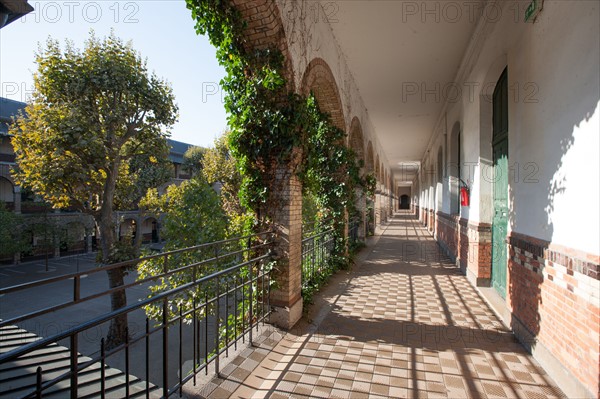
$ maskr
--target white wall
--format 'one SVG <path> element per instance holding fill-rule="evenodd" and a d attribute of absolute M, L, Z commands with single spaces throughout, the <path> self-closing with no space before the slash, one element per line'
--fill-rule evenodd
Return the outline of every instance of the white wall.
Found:
<path fill-rule="evenodd" d="M 492 187 L 489 166 L 491 162 L 491 96 L 493 85 L 504 68 L 508 66 L 509 92 L 509 162 L 512 174 L 509 180 L 509 188 L 511 212 L 509 229 L 561 245 L 595 254 L 599 253 L 600 188 L 599 137 L 600 50 L 598 44 L 600 33 L 599 3 L 595 1 L 546 1 L 536 23 L 524 23 L 521 18 L 515 18 L 515 9 L 502 2 L 496 3 L 503 7 L 501 20 L 482 22 L 472 39 L 473 57 L 465 56 L 458 82 L 466 88 L 470 84 L 477 88 L 474 96 L 464 89 L 462 101 L 446 107 L 447 130 L 460 121 L 463 155 L 462 178 L 471 185 L 471 207 L 462 207 L 461 216 L 476 222 L 492 222 Z M 439 139 L 432 141 L 428 163 L 435 163 Z M 445 212 L 447 201 L 442 199 L 441 209 Z M 442 191 L 447 196 L 447 188 Z"/>
<path fill-rule="evenodd" d="M 368 142 L 372 142 L 375 159 L 378 155 L 385 168 L 389 170 L 389 163 L 379 141 L 355 81 L 329 24 L 322 18 L 314 18 L 315 12 L 314 7 L 320 6 L 318 2 L 310 0 L 276 0 L 279 8 L 288 43 L 288 47 L 292 57 L 295 84 L 298 92 L 304 74 L 309 63 L 316 58 L 321 58 L 327 63 L 331 70 L 339 90 L 343 109 L 346 127 L 346 132 L 349 132 L 352 119 L 356 116 L 360 121 L 363 132 L 365 156 Z"/>

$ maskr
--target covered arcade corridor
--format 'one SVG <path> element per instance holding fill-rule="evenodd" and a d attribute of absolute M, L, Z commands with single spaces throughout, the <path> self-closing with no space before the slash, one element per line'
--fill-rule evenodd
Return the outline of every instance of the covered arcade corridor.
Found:
<path fill-rule="evenodd" d="M 270 350 L 269 341 L 264 341 L 253 349 L 248 349 L 223 371 L 223 378 L 204 386 L 202 394 L 217 398 L 303 397 L 322 398 L 395 397 L 438 397 L 539 398 L 564 397 L 563 393 L 500 321 L 458 268 L 442 253 L 430 234 L 410 213 L 403 211 L 393 217 L 376 243 L 364 250 L 362 258 L 350 273 L 338 276 L 326 289 L 311 322 L 302 322 Z"/>

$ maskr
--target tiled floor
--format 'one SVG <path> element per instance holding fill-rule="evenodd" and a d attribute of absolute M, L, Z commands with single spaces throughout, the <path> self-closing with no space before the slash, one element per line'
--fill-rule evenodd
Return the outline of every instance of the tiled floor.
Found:
<path fill-rule="evenodd" d="M 428 232 L 409 215 L 396 215 L 365 260 L 350 273 L 330 285 L 320 306 L 321 316 L 309 323 L 305 321 L 298 329 L 289 333 L 271 350 L 261 349 L 253 372 L 236 379 L 233 365 L 228 378 L 220 381 L 222 386 L 237 379 L 234 392 L 221 387 L 212 391 L 211 397 L 258 398 L 309 397 L 313 398 L 416 397 L 539 398 L 565 397 L 541 368 L 504 327 L 457 268 L 440 251 Z M 244 362 L 251 359 L 253 354 L 249 351 Z"/>

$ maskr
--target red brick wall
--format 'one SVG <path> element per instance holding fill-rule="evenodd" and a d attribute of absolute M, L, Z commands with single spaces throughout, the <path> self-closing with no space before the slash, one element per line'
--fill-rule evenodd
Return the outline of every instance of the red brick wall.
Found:
<path fill-rule="evenodd" d="M 511 310 L 514 330 L 526 346 L 532 346 L 539 342 L 594 395 L 600 395 L 600 256 L 580 252 L 516 233 L 509 235 L 507 307 Z M 457 257 L 463 271 L 468 269 L 476 276 L 478 285 L 488 285 L 491 277 L 491 225 L 483 223 L 475 223 L 437 211 L 435 219 L 436 239 L 451 257 Z M 517 332 L 525 327 L 533 340 Z M 429 210 L 420 215 L 430 216 Z"/>
<path fill-rule="evenodd" d="M 455 260 L 455 259 L 459 258 L 458 247 L 459 249 L 459 239 L 460 233 L 459 229 L 458 216 L 451 216 L 441 212 L 437 212 L 436 217 L 436 238 L 441 245 L 447 252 L 450 257 Z"/>
<path fill-rule="evenodd" d="M 598 255 L 592 255 L 556 246 L 544 241 L 516 233 L 510 233 L 507 303 L 512 312 L 513 320 L 516 319 L 564 365 L 592 394 L 600 396 L 600 335 L 599 282 L 600 264 Z"/>
<path fill-rule="evenodd" d="M 467 219 L 460 219 L 459 224 L 459 230 L 458 243 L 456 244 L 459 249 L 459 257 L 460 265 L 463 271 L 470 270 L 477 280 L 477 285 L 485 286 L 489 284 L 489 280 L 491 276 L 491 225 L 484 223 L 469 222 Z"/>
<path fill-rule="evenodd" d="M 435 221 L 435 216 L 434 211 L 430 209 L 428 212 L 429 212 L 428 218 L 429 216 L 428 225 L 428 229 L 431 233 L 432 232 L 434 231 Z"/>

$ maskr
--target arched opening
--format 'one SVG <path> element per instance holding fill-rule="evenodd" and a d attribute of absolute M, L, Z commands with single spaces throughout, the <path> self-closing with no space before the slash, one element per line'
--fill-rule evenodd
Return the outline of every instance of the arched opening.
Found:
<path fill-rule="evenodd" d="M 367 235 L 371 236 L 374 235 L 375 229 L 375 200 L 374 196 L 367 197 Z M 367 173 L 371 174 L 376 178 L 375 167 L 375 163 L 373 147 L 370 140 L 367 145 L 366 162 L 366 169 Z"/>
<path fill-rule="evenodd" d="M 154 217 L 150 217 L 143 220 L 141 229 L 142 239 L 142 243 L 155 243 L 159 242 L 159 238 L 158 223 Z"/>
<path fill-rule="evenodd" d="M 437 159 L 437 182 L 442 184 L 444 175 L 443 174 L 444 170 L 443 161 L 443 155 L 442 146 L 440 146 L 438 150 Z"/>
<path fill-rule="evenodd" d="M 478 208 L 479 222 L 491 224 L 493 215 L 493 202 L 492 204 L 493 191 L 491 175 L 490 171 L 493 171 L 493 156 L 491 143 L 493 139 L 493 93 L 500 77 L 507 66 L 507 58 L 505 54 L 496 59 L 490 68 L 482 85 L 479 98 L 480 107 L 479 146 L 479 159 L 475 160 L 469 159 L 464 159 L 470 161 L 478 161 L 480 169 L 474 172 L 482 176 L 490 176 L 488 177 L 479 179 L 479 185 L 472 188 L 473 197 L 470 203 L 470 208 L 461 208 L 461 212 L 468 219 L 470 211 L 476 211 L 472 208 Z M 465 177 L 466 184 L 471 184 L 474 180 L 474 176 L 466 176 L 467 168 L 462 172 Z"/>
<path fill-rule="evenodd" d="M 354 117 L 351 123 L 349 138 L 349 146 L 354 151 L 361 166 L 361 174 L 364 175 L 366 168 L 364 150 L 364 141 L 361 124 L 358 118 Z M 367 199 L 365 194 L 360 188 L 355 190 L 357 215 L 349 215 L 353 218 L 359 220 L 358 233 L 359 238 L 363 239 L 366 235 L 367 217 Z"/>
<path fill-rule="evenodd" d="M 460 214 L 460 209 L 459 192 L 461 173 L 461 154 L 460 123 L 456 122 L 452 129 L 450 137 L 449 159 L 447 167 L 447 172 L 449 179 L 450 205 L 450 214 Z"/>
<path fill-rule="evenodd" d="M 135 220 L 131 218 L 125 218 L 121 223 L 119 227 L 119 240 L 130 239 L 132 244 L 135 243 L 135 240 L 137 232 L 137 224 Z"/>
<path fill-rule="evenodd" d="M 367 173 L 373 173 L 375 168 L 373 147 L 371 141 L 369 141 L 367 146 L 366 163 L 366 167 Z"/>
<path fill-rule="evenodd" d="M 14 187 L 11 181 L 5 178 L 0 176 L 0 201 L 4 202 L 9 210 L 13 210 L 14 206 Z"/>
<path fill-rule="evenodd" d="M 362 161 L 363 165 L 363 170 L 368 168 L 365 162 L 364 145 L 364 141 L 362 129 L 361 124 L 358 118 L 354 117 L 351 122 L 349 138 L 349 146 L 355 153 L 359 161 Z"/>
<path fill-rule="evenodd" d="M 443 191 L 444 167 L 443 147 L 440 145 L 437 153 L 436 172 L 435 195 L 436 195 L 435 202 L 435 211 L 442 211 L 443 202 L 444 198 Z"/>
<path fill-rule="evenodd" d="M 339 129 L 346 132 L 346 125 L 342 105 L 337 84 L 330 68 L 324 60 L 320 58 L 315 58 L 307 66 L 303 76 L 300 88 L 301 94 L 306 95 L 313 94 L 321 111 L 329 115 L 332 123 Z M 303 231 L 312 231 L 317 223 L 320 210 L 318 204 L 314 195 L 309 192 L 305 192 L 302 197 L 302 219 Z"/>
<path fill-rule="evenodd" d="M 312 93 L 315 97 L 322 112 L 327 112 L 330 116 L 331 120 L 335 126 L 344 131 L 346 126 L 341 99 L 339 93 L 338 86 L 331 70 L 325 61 L 317 57 L 311 61 L 307 67 L 302 79 L 301 92 L 304 96 Z"/>
<path fill-rule="evenodd" d="M 78 221 L 67 223 L 65 227 L 61 236 L 60 248 L 61 256 L 69 254 L 77 253 L 81 253 L 85 252 L 86 248 L 86 233 L 84 224 Z"/>
<path fill-rule="evenodd" d="M 410 209 L 410 199 L 409 195 L 405 194 L 400 196 L 400 209 L 406 210 Z"/>

